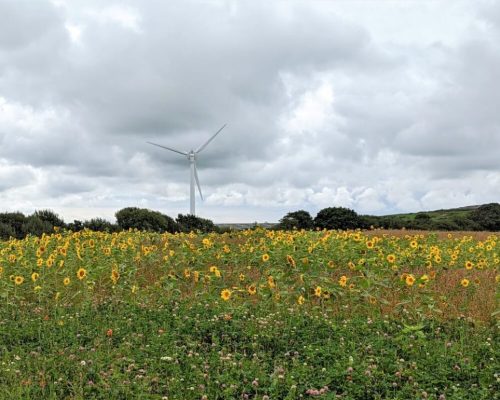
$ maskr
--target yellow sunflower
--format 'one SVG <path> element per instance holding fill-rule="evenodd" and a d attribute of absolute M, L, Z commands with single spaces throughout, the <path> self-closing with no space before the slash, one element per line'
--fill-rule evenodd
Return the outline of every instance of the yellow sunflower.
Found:
<path fill-rule="evenodd" d="M 85 278 L 87 274 L 87 272 L 84 268 L 80 268 L 80 270 L 79 268 L 76 274 L 78 279 L 81 280 Z"/>
<path fill-rule="evenodd" d="M 230 299 L 232 293 L 229 289 L 226 289 L 222 290 L 220 295 L 223 300 L 226 301 Z"/>

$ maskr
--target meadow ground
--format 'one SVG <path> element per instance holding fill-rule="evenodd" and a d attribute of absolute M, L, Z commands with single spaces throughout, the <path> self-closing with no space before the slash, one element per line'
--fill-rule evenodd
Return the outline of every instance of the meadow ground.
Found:
<path fill-rule="evenodd" d="M 341 232 L 335 231 L 285 232 L 258 230 L 222 234 L 157 234 L 131 231 L 113 234 L 57 232 L 48 236 L 0 242 L 0 399 L 285 399 L 496 399 L 500 390 L 500 373 L 498 337 L 498 296 L 500 255 L 497 235 L 486 233 L 430 233 L 399 231 Z"/>

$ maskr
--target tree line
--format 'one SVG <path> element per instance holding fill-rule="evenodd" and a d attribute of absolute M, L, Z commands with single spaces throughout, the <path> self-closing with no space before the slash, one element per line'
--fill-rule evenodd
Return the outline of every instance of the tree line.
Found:
<path fill-rule="evenodd" d="M 219 231 L 218 227 L 210 220 L 191 215 L 179 214 L 175 220 L 171 217 L 160 212 L 142 208 L 128 207 L 115 212 L 116 224 L 101 218 L 94 218 L 85 221 L 75 220 L 68 224 L 57 214 L 51 210 L 42 210 L 36 211 L 31 215 L 26 216 L 20 212 L 8 212 L 0 213 L 0 239 L 14 238 L 21 239 L 29 235 L 40 236 L 44 233 L 48 234 L 54 232 L 54 227 L 70 230 L 75 232 L 87 229 L 95 231 L 114 232 L 131 229 L 151 231 L 162 233 L 167 233 L 199 231 L 204 232 Z"/>
<path fill-rule="evenodd" d="M 101 218 L 94 218 L 84 221 L 75 220 L 68 224 L 52 210 L 39 210 L 27 216 L 20 212 L 8 212 L 0 213 L 0 239 L 14 238 L 21 239 L 28 235 L 40 236 L 44 233 L 48 234 L 54 232 L 54 226 L 75 232 L 87 229 L 95 231 L 112 232 L 131 229 L 135 229 L 162 233 L 189 232 L 193 231 L 208 232 L 222 232 L 226 230 L 215 225 L 211 220 L 191 215 L 178 214 L 176 219 L 157 211 L 134 207 L 128 207 L 115 212 L 116 224 Z M 500 231 L 500 204 L 496 203 L 482 205 L 464 215 L 453 215 L 446 219 L 439 219 L 433 218 L 431 213 L 419 212 L 410 219 L 404 219 L 399 216 L 381 216 L 359 215 L 352 209 L 341 207 L 330 207 L 320 210 L 314 218 L 305 209 L 287 213 L 273 229 L 282 230 L 304 229 L 308 230 L 317 229 L 368 229 L 375 228 L 398 229 L 434 230 L 493 231 Z"/>
<path fill-rule="evenodd" d="M 455 214 L 444 211 L 438 215 L 442 218 L 435 218 L 432 213 L 419 212 L 411 218 L 400 216 L 381 216 L 359 215 L 351 209 L 340 207 L 330 207 L 323 209 L 313 218 L 307 211 L 301 210 L 286 214 L 275 228 L 284 230 L 299 229 L 367 229 L 374 228 L 397 229 L 432 230 L 459 231 L 500 231 L 500 203 L 489 203 L 463 214 Z"/>

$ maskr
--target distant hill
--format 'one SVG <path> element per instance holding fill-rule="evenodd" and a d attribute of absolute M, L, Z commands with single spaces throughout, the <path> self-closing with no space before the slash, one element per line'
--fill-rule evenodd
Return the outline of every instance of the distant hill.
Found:
<path fill-rule="evenodd" d="M 498 216 L 500 205 L 496 203 L 480 205 L 472 205 L 468 206 L 430 211 L 424 211 L 412 213 L 394 214 L 376 217 L 372 216 L 362 216 L 369 225 L 398 229 L 402 228 L 415 229 L 464 230 L 486 230 L 487 225 L 491 225 L 490 230 L 497 230 L 498 220 Z"/>

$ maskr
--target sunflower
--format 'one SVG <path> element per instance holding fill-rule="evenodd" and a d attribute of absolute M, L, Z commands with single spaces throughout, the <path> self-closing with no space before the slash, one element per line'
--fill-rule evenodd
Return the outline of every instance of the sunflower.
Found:
<path fill-rule="evenodd" d="M 372 240 L 368 240 L 367 242 L 366 240 L 366 246 L 368 249 L 372 249 L 374 246 L 374 242 Z"/>
<path fill-rule="evenodd" d="M 396 256 L 393 254 L 389 254 L 387 257 L 387 261 L 390 263 L 394 263 L 396 259 Z"/>
<path fill-rule="evenodd" d="M 468 279 L 465 278 L 461 280 L 460 283 L 464 288 L 470 285 L 468 284 L 470 283 Z"/>
<path fill-rule="evenodd" d="M 32 281 L 34 282 L 39 278 L 39 274 L 37 272 L 33 272 L 31 276 Z"/>
<path fill-rule="evenodd" d="M 314 291 L 314 293 L 317 297 L 321 297 L 322 290 L 320 286 L 317 286 Z"/>
<path fill-rule="evenodd" d="M 347 283 L 348 278 L 344 275 L 342 276 L 341 276 L 338 282 L 340 286 L 345 287 Z"/>
<path fill-rule="evenodd" d="M 465 262 L 465 267 L 467 270 L 471 270 L 473 268 L 473 264 L 472 262 L 468 260 L 468 261 Z"/>
<path fill-rule="evenodd" d="M 13 280 L 16 285 L 21 285 L 24 281 L 24 277 L 20 276 L 15 276 Z"/>
<path fill-rule="evenodd" d="M 270 275 L 271 276 L 268 276 L 267 280 L 269 288 L 274 288 L 276 286 L 274 278 Z"/>
<path fill-rule="evenodd" d="M 223 300 L 226 301 L 230 299 L 231 295 L 231 291 L 229 289 L 225 289 L 223 290 L 222 290 L 220 295 Z"/>
<path fill-rule="evenodd" d="M 247 292 L 251 295 L 255 295 L 257 291 L 257 289 L 255 285 L 249 285 L 247 288 Z"/>
<path fill-rule="evenodd" d="M 262 255 L 262 259 L 265 263 L 266 262 L 269 260 L 270 256 L 266 253 Z"/>
<path fill-rule="evenodd" d="M 411 274 L 407 274 L 406 279 L 405 277 L 405 281 L 408 286 L 412 286 L 413 285 L 415 281 L 415 277 Z"/>
<path fill-rule="evenodd" d="M 87 274 L 87 272 L 84 268 L 80 268 L 80 270 L 79 268 L 76 274 L 78 279 L 81 280 L 85 278 Z"/>
<path fill-rule="evenodd" d="M 111 280 L 115 286 L 120 276 L 119 271 L 116 269 L 112 269 L 111 276 Z"/>
<path fill-rule="evenodd" d="M 410 243 L 410 247 L 414 249 L 416 249 L 418 246 L 418 242 L 416 240 L 412 240 Z"/>
<path fill-rule="evenodd" d="M 70 283 L 70 279 L 69 277 L 65 277 L 63 281 L 64 286 L 68 286 Z"/>
<path fill-rule="evenodd" d="M 293 267 L 297 266 L 296 265 L 296 263 L 294 259 L 291 255 L 287 255 L 287 262 Z"/>
<path fill-rule="evenodd" d="M 302 295 L 298 297 L 297 302 L 300 306 L 301 305 L 305 302 L 305 299 Z"/>

